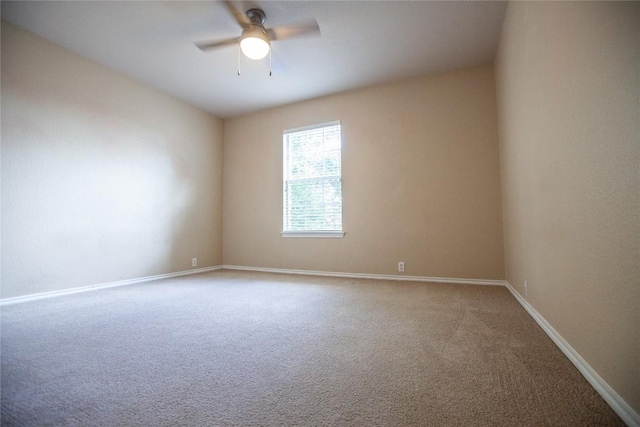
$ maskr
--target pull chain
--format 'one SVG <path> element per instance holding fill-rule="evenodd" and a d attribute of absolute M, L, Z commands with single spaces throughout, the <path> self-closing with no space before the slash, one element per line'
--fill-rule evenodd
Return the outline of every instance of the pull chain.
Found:
<path fill-rule="evenodd" d="M 240 76 L 240 60 L 241 50 L 240 46 L 238 46 L 238 50 L 237 67 L 237 75 Z"/>
<path fill-rule="evenodd" d="M 237 75 L 240 76 L 241 74 L 240 69 L 241 53 L 241 49 L 239 45 L 238 49 L 237 66 Z M 269 52 L 269 77 L 273 76 L 272 75 L 272 49 L 270 49 Z"/>

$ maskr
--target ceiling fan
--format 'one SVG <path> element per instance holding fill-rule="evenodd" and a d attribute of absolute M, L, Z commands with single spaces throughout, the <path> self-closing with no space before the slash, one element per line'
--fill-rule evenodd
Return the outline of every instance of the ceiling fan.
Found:
<path fill-rule="evenodd" d="M 315 20 L 309 22 L 297 24 L 280 26 L 272 28 L 265 28 L 266 15 L 262 9 L 256 8 L 249 9 L 245 14 L 240 11 L 228 0 L 224 0 L 223 3 L 235 19 L 242 29 L 241 36 L 229 39 L 219 41 L 195 43 L 198 48 L 205 52 L 214 49 L 236 44 L 240 44 L 241 51 L 250 59 L 259 60 L 264 58 L 269 53 L 271 49 L 270 45 L 271 41 L 288 39 L 303 36 L 314 35 L 320 33 L 319 26 Z"/>

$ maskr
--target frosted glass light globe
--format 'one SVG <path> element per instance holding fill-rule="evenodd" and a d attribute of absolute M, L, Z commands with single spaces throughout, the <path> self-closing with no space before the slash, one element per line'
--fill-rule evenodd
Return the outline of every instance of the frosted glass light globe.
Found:
<path fill-rule="evenodd" d="M 253 36 L 249 36 L 243 38 L 240 43 L 241 51 L 249 58 L 255 60 L 259 60 L 264 58 L 268 54 L 270 50 L 270 46 L 268 42 L 262 38 Z"/>

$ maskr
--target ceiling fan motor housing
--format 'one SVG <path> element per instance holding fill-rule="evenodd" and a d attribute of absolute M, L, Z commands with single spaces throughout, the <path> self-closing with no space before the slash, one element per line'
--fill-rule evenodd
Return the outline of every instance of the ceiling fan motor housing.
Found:
<path fill-rule="evenodd" d="M 250 21 L 255 25 L 263 26 L 266 20 L 266 15 L 263 10 L 257 8 L 254 8 L 247 10 L 246 14 Z"/>

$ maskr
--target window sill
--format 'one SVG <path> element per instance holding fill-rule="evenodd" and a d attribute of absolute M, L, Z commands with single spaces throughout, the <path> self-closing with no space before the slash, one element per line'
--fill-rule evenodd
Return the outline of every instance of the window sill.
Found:
<path fill-rule="evenodd" d="M 303 231 L 299 232 L 282 232 L 281 235 L 282 237 L 291 238 L 344 238 L 345 233 L 341 231 Z"/>

